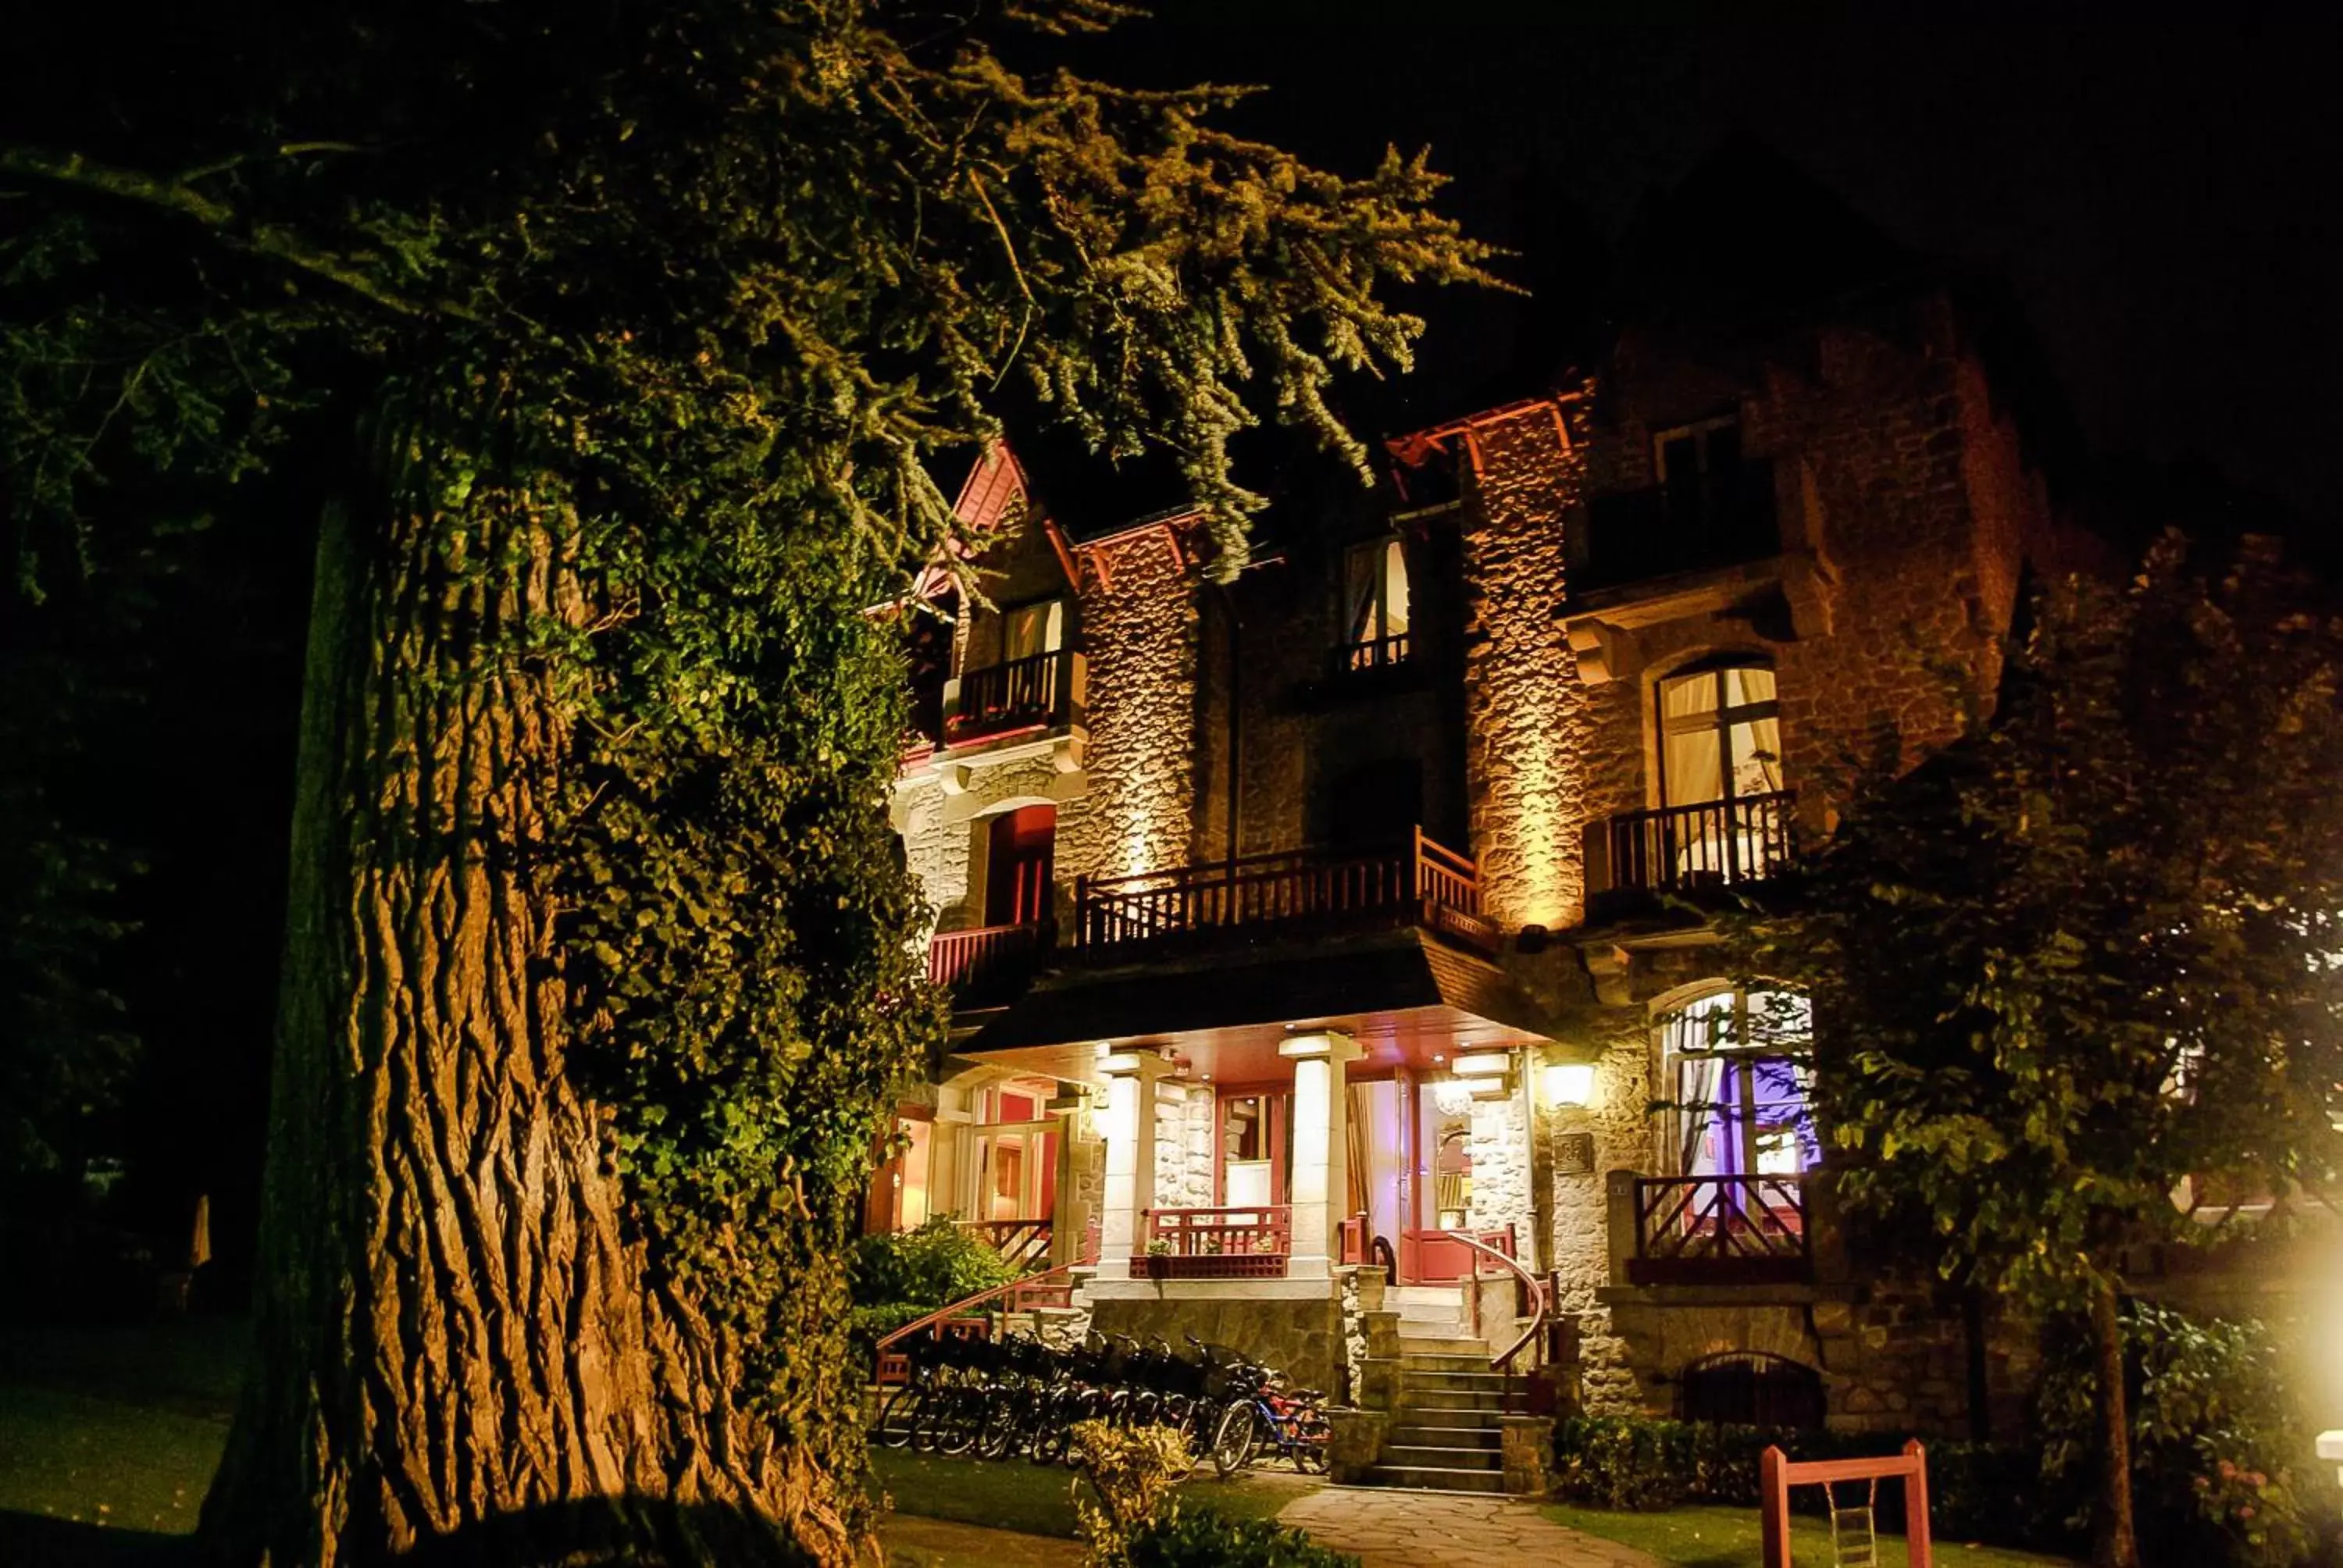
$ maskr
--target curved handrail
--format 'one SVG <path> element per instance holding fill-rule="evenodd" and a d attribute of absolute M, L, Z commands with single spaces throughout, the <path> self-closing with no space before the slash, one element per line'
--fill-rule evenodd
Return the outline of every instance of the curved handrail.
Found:
<path fill-rule="evenodd" d="M 1474 1254 L 1471 1281 L 1475 1292 L 1474 1310 L 1477 1315 L 1477 1285 L 1482 1277 L 1479 1253 L 1493 1258 L 1530 1287 L 1534 1309 L 1530 1325 L 1503 1353 L 1493 1358 L 1493 1369 L 1503 1371 L 1509 1379 L 1513 1376 L 1512 1363 L 1521 1352 L 1534 1341 L 1547 1321 L 1549 1303 L 1542 1282 L 1516 1259 L 1466 1232 L 1452 1230 L 1443 1233 L 1472 1249 Z"/>
<path fill-rule="evenodd" d="M 1068 1263 L 1021 1275 L 1009 1282 L 980 1292 L 960 1301 L 951 1302 L 881 1337 L 874 1345 L 874 1377 L 883 1364 L 890 1351 L 896 1343 L 993 1300 L 1011 1293 L 1052 1283 L 1054 1276 L 1069 1275 L 1080 1264 Z"/>

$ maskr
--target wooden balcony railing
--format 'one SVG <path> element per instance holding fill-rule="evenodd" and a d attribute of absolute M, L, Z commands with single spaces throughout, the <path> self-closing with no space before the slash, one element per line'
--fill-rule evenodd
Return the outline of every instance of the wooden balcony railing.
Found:
<path fill-rule="evenodd" d="M 1339 669 L 1347 672 L 1359 672 L 1407 663 L 1413 651 L 1410 634 L 1403 631 L 1385 637 L 1345 644 L 1337 650 Z"/>
<path fill-rule="evenodd" d="M 1082 657 L 1072 649 L 1061 649 L 966 671 L 945 689 L 941 737 L 948 747 L 1062 727 L 1073 722 L 1079 707 Z"/>
<path fill-rule="evenodd" d="M 1636 1178 L 1634 1183 L 1634 1251 L 1627 1264 L 1628 1282 L 1640 1285 L 1701 1283 L 1790 1283 L 1810 1279 L 1811 1268 L 1804 1177 L 1794 1175 Z"/>
<path fill-rule="evenodd" d="M 1792 856 L 1795 791 L 1784 790 L 1712 802 L 1629 812 L 1612 819 L 1608 825 L 1608 889 L 1674 891 L 1760 880 L 1776 874 Z"/>
<path fill-rule="evenodd" d="M 1169 1251 L 1145 1251 L 1130 1259 L 1130 1277 L 1201 1279 L 1284 1277 L 1291 1251 L 1292 1210 L 1288 1204 L 1231 1207 L 1156 1209 L 1146 1211 L 1145 1243 L 1169 1242 Z"/>
<path fill-rule="evenodd" d="M 1050 928 L 1038 924 L 1011 924 L 933 933 L 930 941 L 928 969 L 930 982 L 950 989 L 961 1004 L 980 1003 L 1015 988 L 1032 974 L 1049 943 Z"/>
<path fill-rule="evenodd" d="M 1052 1221 L 1047 1219 L 1015 1219 L 1000 1221 L 960 1221 L 960 1227 L 985 1240 L 1007 1262 L 1021 1270 L 1038 1270 L 1047 1265 L 1052 1237 Z"/>
<path fill-rule="evenodd" d="M 1277 928 L 1352 929 L 1416 924 L 1484 951 L 1497 950 L 1499 929 L 1482 913 L 1476 868 L 1472 861 L 1428 839 L 1418 828 L 1404 846 L 1372 852 L 1286 851 L 1111 878 L 1079 878 L 1076 883 L 1075 942 L 1093 956 L 1131 947 Z"/>

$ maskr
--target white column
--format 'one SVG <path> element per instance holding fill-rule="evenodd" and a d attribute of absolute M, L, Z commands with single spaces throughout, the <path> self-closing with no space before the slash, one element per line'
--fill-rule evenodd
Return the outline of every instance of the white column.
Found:
<path fill-rule="evenodd" d="M 1347 1207 L 1348 1156 L 1347 1121 L 1348 1099 L 1343 1066 L 1363 1053 L 1350 1036 L 1332 1031 L 1290 1037 L 1279 1044 L 1280 1054 L 1293 1061 L 1292 1146 L 1289 1153 L 1292 1220 L 1290 1277 L 1323 1278 L 1330 1276 L 1337 1252 L 1338 1228 Z"/>
<path fill-rule="evenodd" d="M 1100 1131 L 1107 1150 L 1101 1220 L 1101 1270 L 1109 1278 L 1126 1275 L 1128 1260 L 1144 1252 L 1146 1240 L 1144 1212 L 1154 1205 L 1155 1125 L 1152 1084 L 1166 1068 L 1159 1059 L 1124 1052 L 1102 1059 L 1100 1069 L 1107 1075 L 1105 1110 Z"/>

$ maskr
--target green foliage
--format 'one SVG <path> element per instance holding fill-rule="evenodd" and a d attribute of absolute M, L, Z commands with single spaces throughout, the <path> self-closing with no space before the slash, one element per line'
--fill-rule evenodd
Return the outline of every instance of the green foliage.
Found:
<path fill-rule="evenodd" d="M 1171 451 L 1236 570 L 1252 498 L 1230 470 L 1229 437 L 1271 415 L 1360 458 L 1322 398 L 1336 370 L 1404 367 L 1421 324 L 1381 301 L 1393 282 L 1482 282 L 1484 251 L 1428 209 L 1438 178 L 1396 154 L 1362 178 L 1324 173 L 1214 126 L 1232 91 L 1142 93 L 1003 64 L 991 35 L 1094 28 L 1120 13 L 1099 0 L 1035 0 L 935 33 L 927 15 L 849 0 L 699 0 L 602 7 L 510 0 L 493 17 L 435 5 L 241 12 L 146 42 L 175 63 L 167 87 L 127 108 L 59 95 L 0 108 L 0 475 L 25 580 L 126 518 L 220 515 L 270 527 L 284 492 L 359 517 L 368 582 L 419 580 L 419 598 L 378 608 L 420 652 L 383 668 L 415 700 L 449 689 L 501 715 L 543 826 L 484 824 L 483 852 L 516 855 L 558 920 L 548 976 L 573 1077 L 603 1109 L 657 1279 L 743 1349 L 749 1385 L 833 1473 L 860 1467 L 852 1362 L 840 1352 L 847 1251 L 887 1089 L 941 1043 L 941 1012 L 913 957 L 919 913 L 883 813 L 903 723 L 899 626 L 870 609 L 900 598 L 920 568 L 968 558 L 930 460 L 996 437 L 1011 402 L 1071 424 L 1107 456 Z M 363 761 L 388 772 L 435 736 L 369 736 Z M 380 845 L 381 852 L 462 858 L 475 842 Z M 440 832 L 422 809 L 385 834 Z M 266 467 L 272 505 L 246 498 Z"/>
<path fill-rule="evenodd" d="M 940 1215 L 911 1231 L 865 1236 L 855 1244 L 851 1267 L 852 1297 L 858 1306 L 901 1302 L 930 1310 L 1014 1280 L 1019 1271 L 977 1232 Z"/>
<path fill-rule="evenodd" d="M 1096 1568 L 1121 1568 L 1130 1563 L 1134 1542 L 1151 1526 L 1172 1523 L 1178 1513 L 1177 1492 L 1193 1471 L 1194 1459 L 1182 1434 L 1174 1428 L 1159 1425 L 1119 1427 L 1096 1419 L 1078 1422 L 1071 1430 L 1071 1454 L 1080 1477 L 1074 1501 L 1078 1529 L 1088 1548 L 1087 1562 Z"/>
<path fill-rule="evenodd" d="M 2149 1563 L 2280 1568 L 2308 1561 L 2314 1542 L 2313 1511 L 2298 1475 L 2326 1502 L 2324 1466 L 2306 1466 L 2313 1442 L 2270 1335 L 2258 1324 L 2197 1317 L 2137 1300 L 2124 1308 L 2135 1494 L 2142 1510 L 2142 1549 Z M 2081 1474 L 2097 1463 L 2099 1392 L 2085 1327 L 2067 1322 L 2053 1339 L 2050 1369 L 2037 1398 L 2047 1466 L 2054 1474 Z"/>
<path fill-rule="evenodd" d="M 851 1300 L 849 1326 L 860 1364 L 865 1364 L 879 1338 L 934 1310 L 1013 1280 L 1019 1271 L 972 1231 L 938 1215 L 914 1231 L 865 1236 L 854 1244 L 850 1267 Z"/>
<path fill-rule="evenodd" d="M 1231 1520 L 1206 1507 L 1184 1510 L 1138 1533 L 1131 1541 L 1126 1560 L 1132 1568 L 1357 1568 L 1359 1559 L 1314 1543 L 1303 1531 L 1266 1519 Z"/>
<path fill-rule="evenodd" d="M 1793 1462 L 1883 1456 L 1901 1452 L 1904 1436 L 1699 1423 L 1628 1417 L 1575 1417 L 1562 1422 L 1556 1432 L 1555 1491 L 1567 1501 L 1614 1511 L 1661 1512 L 1699 1503 L 1753 1508 L 1760 1504 L 1761 1456 L 1767 1446 L 1779 1446 Z M 1938 1537 L 2049 1551 L 2064 1550 L 2071 1543 L 2065 1523 L 2077 1496 L 2066 1476 L 2046 1476 L 2039 1452 L 2032 1448 L 1925 1440 L 1933 1524 Z M 1903 1529 L 1901 1488 L 1884 1483 L 1878 1497 L 1882 1529 Z M 1820 1489 L 1795 1488 L 1790 1494 L 1794 1510 L 1819 1513 L 1826 1505 Z"/>
<path fill-rule="evenodd" d="M 2147 1238 L 2198 1245 L 2218 1232 L 2171 1199 L 2189 1177 L 2199 1192 L 2326 1189 L 2343 1154 L 2328 1106 L 2343 1068 L 2343 970 L 2331 961 L 2343 896 L 2343 724 L 2337 705 L 2343 632 L 2300 582 L 2252 547 L 2228 567 L 2191 558 L 2179 540 L 2166 539 L 2120 592 L 2077 581 L 2040 596 L 2031 638 L 2010 652 L 1998 711 L 1956 746 L 1906 777 L 1861 779 L 1836 833 L 1783 888 L 1772 918 L 1737 922 L 1741 964 L 1810 993 L 1816 1024 L 1817 1098 L 1847 1204 L 1917 1237 L 1940 1269 L 2054 1309 L 2080 1302 L 2125 1243 Z"/>

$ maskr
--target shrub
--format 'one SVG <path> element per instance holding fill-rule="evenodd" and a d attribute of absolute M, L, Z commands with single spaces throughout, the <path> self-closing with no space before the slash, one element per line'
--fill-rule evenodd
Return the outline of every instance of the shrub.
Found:
<path fill-rule="evenodd" d="M 1018 1271 L 979 1235 L 944 1217 L 935 1217 L 913 1231 L 866 1236 L 855 1244 L 850 1273 L 851 1297 L 858 1306 L 900 1303 L 921 1304 L 929 1311 L 1014 1279 Z"/>
<path fill-rule="evenodd" d="M 1267 1520 L 1231 1521 L 1207 1508 L 1182 1512 L 1139 1533 L 1130 1543 L 1127 1560 L 1131 1568 L 1359 1568 L 1359 1559 L 1314 1543 L 1302 1531 Z"/>
<path fill-rule="evenodd" d="M 880 1337 L 930 1312 L 1017 1278 L 1018 1271 L 978 1235 L 945 1218 L 937 1217 L 912 1231 L 866 1236 L 857 1242 L 850 1259 L 849 1332 L 860 1353 L 867 1358 Z"/>
<path fill-rule="evenodd" d="M 2149 1563 L 2242 1568 L 2288 1568 L 2310 1558 L 2316 1530 L 2307 1499 L 2296 1489 L 2295 1466 L 2312 1452 L 2311 1437 L 2286 1385 L 2279 1352 L 2262 1325 L 2188 1315 L 2137 1300 L 2123 1309 L 2133 1431 L 2134 1499 L 2143 1554 Z M 2087 1499 L 2099 1463 L 2097 1379 L 2087 1333 L 2079 1324 L 2056 1326 L 2038 1407 L 2049 1470 L 2075 1479 Z"/>
<path fill-rule="evenodd" d="M 1556 1440 L 1555 1487 L 1561 1497 L 1587 1505 L 1626 1511 L 1661 1511 L 1695 1502 L 1747 1508 L 1758 1506 L 1763 1451 L 1776 1444 L 1794 1461 L 1884 1456 L 1901 1452 L 1902 1435 L 1780 1429 L 1623 1417 L 1579 1417 L 1562 1422 Z M 1943 1538 L 2055 1551 L 2070 1543 L 2064 1521 L 2071 1510 L 2071 1494 L 2061 1485 L 2046 1484 L 2038 1454 L 2030 1448 L 1927 1440 L 1926 1448 L 1932 1523 Z M 1879 1489 L 1878 1515 L 1882 1529 L 1903 1528 L 1901 1487 L 1891 1483 Z M 1801 1512 L 1820 1513 L 1827 1506 L 1821 1488 L 1794 1488 L 1791 1505 Z"/>
<path fill-rule="evenodd" d="M 1170 1523 L 1176 1511 L 1175 1493 L 1193 1470 L 1193 1458 L 1182 1435 L 1173 1428 L 1157 1425 L 1118 1429 L 1096 1419 L 1076 1423 L 1070 1436 L 1075 1464 L 1092 1496 L 1074 1495 L 1078 1530 L 1089 1546 L 1088 1561 L 1095 1565 L 1120 1565 L 1129 1562 L 1136 1536 L 1155 1524 Z"/>

